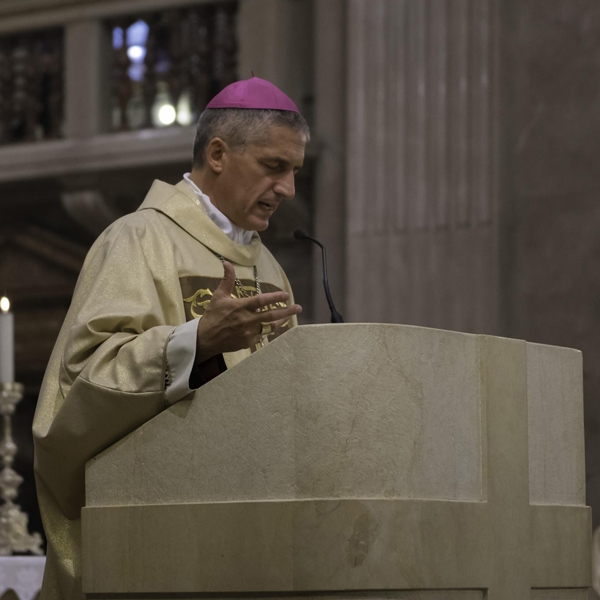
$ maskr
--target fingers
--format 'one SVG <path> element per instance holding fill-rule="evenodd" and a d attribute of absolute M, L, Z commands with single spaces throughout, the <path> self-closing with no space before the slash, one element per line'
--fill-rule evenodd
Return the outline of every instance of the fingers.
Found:
<path fill-rule="evenodd" d="M 274 324 L 279 321 L 284 322 L 294 315 L 298 314 L 302 312 L 302 306 L 295 304 L 288 307 L 273 309 L 263 312 L 257 313 L 255 318 L 257 322 Z"/>
<path fill-rule="evenodd" d="M 234 290 L 235 284 L 235 271 L 233 267 L 230 262 L 224 260 L 223 265 L 224 271 L 224 275 L 223 279 L 215 291 L 215 294 L 219 293 L 225 295 L 226 297 L 230 297 Z"/>
<path fill-rule="evenodd" d="M 246 309 L 254 310 L 261 309 L 272 304 L 276 304 L 279 302 L 286 302 L 289 298 L 289 294 L 286 292 L 271 292 L 269 293 L 263 293 L 244 300 Z"/>
<path fill-rule="evenodd" d="M 286 302 L 289 298 L 289 293 L 281 291 L 261 294 L 245 299 L 241 299 L 245 304 L 245 308 L 252 310 L 260 309 L 271 304 L 275 304 L 279 302 Z M 224 277 L 214 294 L 218 292 L 229 298 L 234 291 L 235 287 L 235 281 L 236 277 L 234 268 L 229 261 L 223 261 Z"/>
<path fill-rule="evenodd" d="M 283 318 L 278 320 L 277 320 L 270 323 L 273 329 L 273 330 L 277 330 L 287 323 L 289 322 L 289 318 Z"/>

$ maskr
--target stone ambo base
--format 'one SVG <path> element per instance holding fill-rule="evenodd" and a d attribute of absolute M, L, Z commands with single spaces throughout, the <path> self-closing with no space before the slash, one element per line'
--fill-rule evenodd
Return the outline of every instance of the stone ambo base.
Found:
<path fill-rule="evenodd" d="M 403 326 L 350 324 L 301 327 L 287 334 L 199 390 L 193 400 L 178 403 L 90 462 L 87 469 L 87 505 L 83 512 L 84 591 L 110 598 L 245 596 L 294 597 L 344 592 L 340 597 L 445 600 L 584 600 L 590 580 L 591 525 L 589 508 L 585 507 L 581 353 L 506 339 Z"/>

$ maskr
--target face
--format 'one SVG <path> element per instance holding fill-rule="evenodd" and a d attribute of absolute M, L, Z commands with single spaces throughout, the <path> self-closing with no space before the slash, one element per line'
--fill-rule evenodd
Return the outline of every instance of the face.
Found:
<path fill-rule="evenodd" d="M 218 193 L 213 199 L 217 207 L 234 223 L 245 230 L 256 231 L 263 231 L 268 228 L 270 218 L 284 199 L 292 199 L 295 194 L 295 176 L 304 163 L 305 139 L 301 133 L 283 126 L 272 127 L 268 145 L 248 144 L 243 152 L 230 151 L 227 147 L 222 156 L 222 169 L 219 179 Z"/>

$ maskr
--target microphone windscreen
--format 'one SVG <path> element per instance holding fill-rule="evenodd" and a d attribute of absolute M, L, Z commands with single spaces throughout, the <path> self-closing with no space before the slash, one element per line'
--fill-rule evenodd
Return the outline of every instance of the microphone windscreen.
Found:
<path fill-rule="evenodd" d="M 296 229 L 293 234 L 293 237 L 298 240 L 301 240 L 306 238 L 307 236 L 306 232 L 300 229 Z"/>

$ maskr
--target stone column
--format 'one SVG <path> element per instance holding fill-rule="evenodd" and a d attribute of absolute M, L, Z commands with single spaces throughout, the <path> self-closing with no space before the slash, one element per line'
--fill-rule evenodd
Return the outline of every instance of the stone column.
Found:
<path fill-rule="evenodd" d="M 347 89 L 348 107 L 346 125 L 346 275 L 348 320 L 397 322 L 476 332 L 495 332 L 497 325 L 497 169 L 495 121 L 496 23 L 494 0 L 350 0 L 347 4 Z"/>

